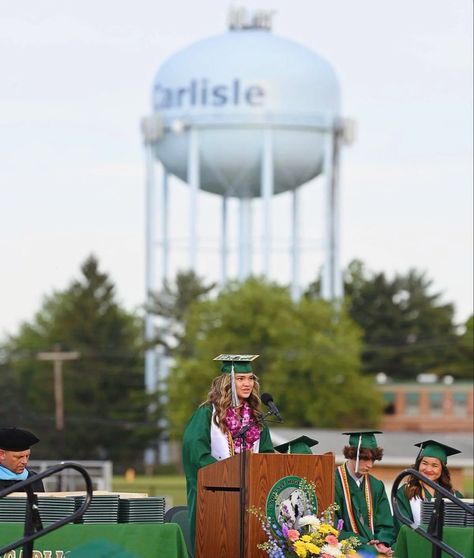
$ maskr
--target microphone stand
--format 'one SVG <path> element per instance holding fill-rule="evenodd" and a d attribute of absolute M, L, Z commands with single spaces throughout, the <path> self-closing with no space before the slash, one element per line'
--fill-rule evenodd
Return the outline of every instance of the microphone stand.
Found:
<path fill-rule="evenodd" d="M 246 435 L 249 429 L 253 426 L 263 422 L 273 412 L 269 411 L 260 418 L 261 419 L 251 421 L 246 425 L 235 435 L 235 439 L 241 438 L 241 448 L 239 462 L 240 465 L 239 470 L 240 475 L 239 514 L 240 533 L 239 540 L 239 558 L 244 558 L 245 550 L 245 513 L 246 491 L 245 487 L 246 469 L 246 459 L 247 459 L 245 447 L 246 439 Z"/>

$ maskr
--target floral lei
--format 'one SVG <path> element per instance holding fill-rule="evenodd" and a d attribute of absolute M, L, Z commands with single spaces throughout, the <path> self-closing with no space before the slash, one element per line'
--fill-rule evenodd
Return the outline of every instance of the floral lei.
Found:
<path fill-rule="evenodd" d="M 225 423 L 233 441 L 234 453 L 241 453 L 242 438 L 236 436 L 242 428 L 252 422 L 254 417 L 250 405 L 245 401 L 240 408 L 240 415 L 235 408 L 229 408 L 226 413 L 225 419 Z M 245 450 L 251 450 L 254 444 L 260 437 L 260 429 L 258 425 L 253 424 L 246 433 L 245 440 Z"/>

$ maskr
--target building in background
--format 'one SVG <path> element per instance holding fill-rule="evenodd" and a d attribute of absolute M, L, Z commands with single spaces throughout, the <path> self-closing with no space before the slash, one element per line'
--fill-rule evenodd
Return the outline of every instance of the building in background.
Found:
<path fill-rule="evenodd" d="M 382 420 L 381 429 L 385 431 L 405 431 L 451 433 L 465 432 L 473 434 L 474 426 L 474 390 L 472 382 L 451 381 L 451 383 L 437 382 L 395 382 L 377 386 L 383 395 L 385 403 L 384 415 Z"/>

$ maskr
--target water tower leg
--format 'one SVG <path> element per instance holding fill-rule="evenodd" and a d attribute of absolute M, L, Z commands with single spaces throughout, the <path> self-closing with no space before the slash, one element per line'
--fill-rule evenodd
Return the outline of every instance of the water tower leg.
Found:
<path fill-rule="evenodd" d="M 145 297 L 146 303 L 144 332 L 145 342 L 151 341 L 154 336 L 154 318 L 148 309 L 151 302 L 151 293 L 156 290 L 155 275 L 155 218 L 156 212 L 154 161 L 154 156 L 152 143 L 145 144 L 146 156 L 146 182 L 145 205 Z M 153 392 L 156 388 L 157 379 L 156 372 L 157 365 L 156 360 L 156 351 L 152 348 L 148 348 L 145 352 L 145 388 L 147 393 Z M 156 461 L 156 452 L 154 448 L 148 448 L 145 452 L 144 460 L 146 468 L 153 468 Z"/>
<path fill-rule="evenodd" d="M 145 145 L 146 153 L 146 184 L 145 207 L 145 296 L 146 303 L 145 326 L 145 341 L 150 341 L 154 335 L 154 318 L 147 308 L 151 302 L 151 294 L 156 290 L 155 273 L 156 260 L 155 255 L 155 216 L 156 208 L 155 187 L 154 158 L 152 144 Z M 148 349 L 145 354 L 145 384 L 147 391 L 151 391 L 155 389 L 156 384 L 155 353 L 154 349 Z"/>
<path fill-rule="evenodd" d="M 251 274 L 252 252 L 251 240 L 252 232 L 251 205 L 251 198 L 240 198 L 239 217 L 239 266 L 238 277 L 240 281 L 244 281 Z"/>
<path fill-rule="evenodd" d="M 168 279 L 169 269 L 169 174 L 163 166 L 161 166 L 162 174 L 161 180 L 160 199 L 161 240 L 159 244 L 161 251 L 160 269 L 158 271 L 158 283 L 161 289 Z M 156 388 L 161 388 L 160 404 L 162 408 L 166 407 L 168 400 L 166 393 L 165 384 L 169 374 L 169 359 L 163 346 L 160 345 L 156 347 L 156 365 L 157 373 Z M 159 443 L 159 451 L 158 460 L 160 464 L 168 464 L 170 460 L 170 455 L 168 437 L 169 426 L 167 418 L 163 416 L 158 420 L 158 425 L 160 430 Z M 162 316 L 158 316 L 156 320 L 159 327 L 165 332 L 168 325 L 168 319 Z"/>
<path fill-rule="evenodd" d="M 189 265 L 191 270 L 197 272 L 197 261 L 198 239 L 197 231 L 198 215 L 198 196 L 200 185 L 199 143 L 198 138 L 198 131 L 192 127 L 189 130 L 187 172 L 187 179 L 190 189 L 190 209 L 189 252 Z"/>
<path fill-rule="evenodd" d="M 292 205 L 291 228 L 291 251 L 290 255 L 291 261 L 291 296 L 293 301 L 298 301 L 301 295 L 300 276 L 300 242 L 299 235 L 300 229 L 299 225 L 300 221 L 300 200 L 299 189 L 295 188 L 292 192 Z"/>
<path fill-rule="evenodd" d="M 221 230 L 221 244 L 220 248 L 221 270 L 221 285 L 224 285 L 227 280 L 228 270 L 227 272 L 228 252 L 228 198 L 226 194 L 222 198 Z"/>
<path fill-rule="evenodd" d="M 161 225 L 161 232 L 162 242 L 161 246 L 162 250 L 161 273 L 161 279 L 158 284 L 162 285 L 169 277 L 169 219 L 169 174 L 163 166 L 162 168 L 162 181 L 160 205 Z"/>
<path fill-rule="evenodd" d="M 334 245 L 333 251 L 334 271 L 334 295 L 336 300 L 341 300 L 344 295 L 343 275 L 340 260 L 340 157 L 342 141 L 341 132 L 338 128 L 334 133 L 334 147 L 333 180 L 333 187 L 332 191 L 333 203 L 334 237 L 333 243 Z"/>
<path fill-rule="evenodd" d="M 273 137 L 272 130 L 269 128 L 264 130 L 263 135 L 263 143 L 261 173 L 261 192 L 263 204 L 263 232 L 262 255 L 262 269 L 264 277 L 269 277 L 270 273 L 271 258 L 272 242 L 271 211 L 272 199 L 274 191 L 274 172 L 273 149 Z"/>
<path fill-rule="evenodd" d="M 331 300 L 335 300 L 340 299 L 343 295 L 343 290 L 342 279 L 339 261 L 339 203 L 338 180 L 338 164 L 339 142 L 338 131 L 333 128 L 326 136 L 325 143 L 324 166 L 324 173 L 326 180 L 326 222 L 325 245 L 325 261 L 322 276 L 322 287 L 321 294 L 324 299 Z"/>

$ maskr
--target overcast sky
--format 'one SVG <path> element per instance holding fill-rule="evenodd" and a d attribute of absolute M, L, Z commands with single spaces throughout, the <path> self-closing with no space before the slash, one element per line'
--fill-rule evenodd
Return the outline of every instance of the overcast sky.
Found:
<path fill-rule="evenodd" d="M 1 149 L 0 180 L 1 197 L 0 246 L 2 261 L 0 297 L 0 337 L 16 331 L 21 321 L 31 320 L 45 295 L 67 287 L 88 255 L 94 253 L 117 286 L 119 300 L 130 310 L 139 308 L 144 299 L 144 159 L 138 120 L 151 111 L 151 88 L 156 71 L 171 54 L 197 40 L 225 32 L 229 3 L 219 0 L 161 2 L 157 0 L 114 1 L 110 0 L 53 0 L 9 2 L 0 0 L 0 145 Z M 465 320 L 472 311 L 473 272 L 472 171 L 472 2 L 465 0 L 282 0 L 245 2 L 247 8 L 275 8 L 273 32 L 301 43 L 330 61 L 340 80 L 344 115 L 357 120 L 357 138 L 354 145 L 344 150 L 342 165 L 342 264 L 359 257 L 370 270 L 402 273 L 413 267 L 425 271 L 446 301 L 455 302 L 458 320 Z M 301 276 L 306 283 L 315 277 L 321 255 L 319 229 L 306 227 L 301 233 L 305 250 Z M 318 216 L 318 184 L 304 188 Z M 199 259 L 204 270 L 216 243 L 211 239 Z M 183 213 L 183 186 L 176 183 L 177 214 Z"/>

